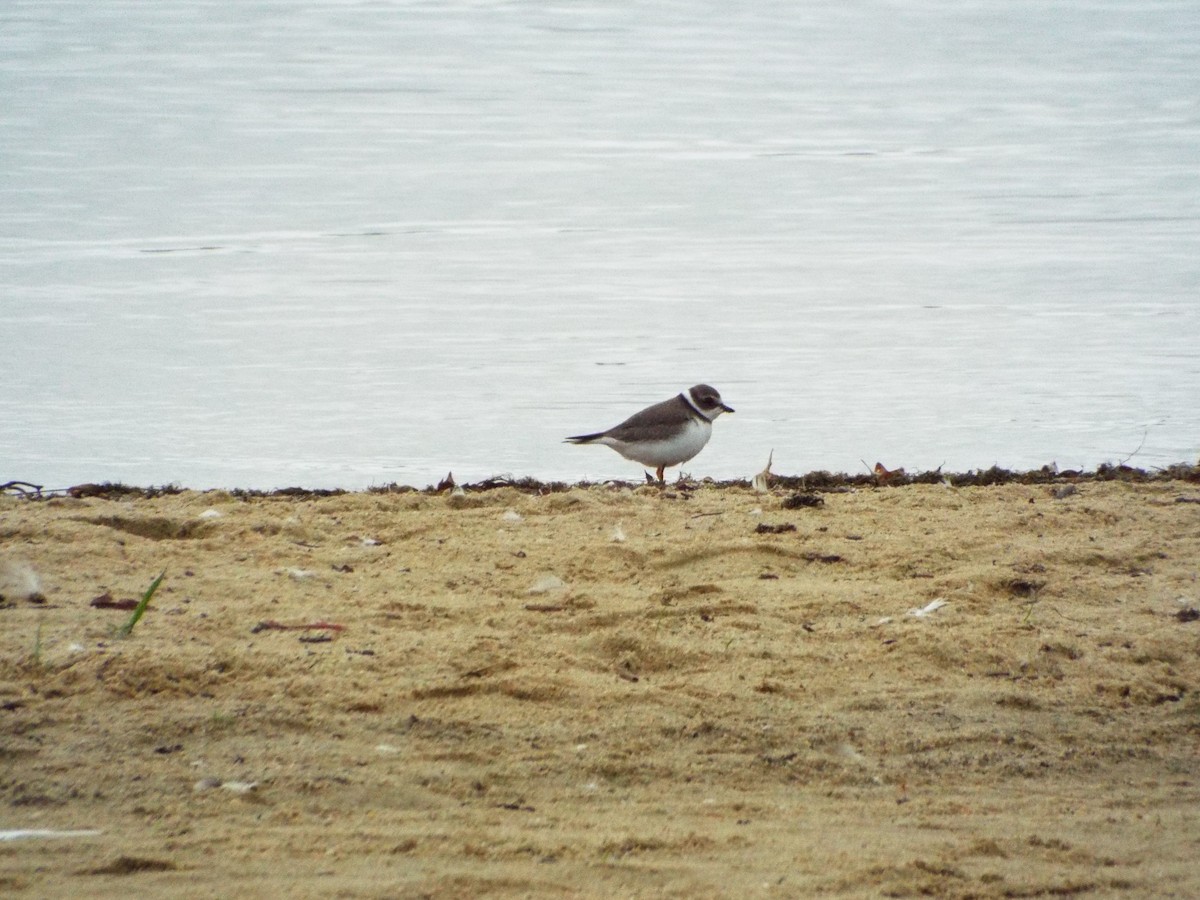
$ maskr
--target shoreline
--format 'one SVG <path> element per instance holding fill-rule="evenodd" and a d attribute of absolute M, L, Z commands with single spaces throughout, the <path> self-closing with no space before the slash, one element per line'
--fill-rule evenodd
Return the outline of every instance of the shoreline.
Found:
<path fill-rule="evenodd" d="M 51 490 L 31 482 L 12 480 L 0 486 L 0 494 L 35 500 L 62 496 L 111 498 L 126 497 L 147 499 L 190 492 L 202 494 L 219 493 L 242 498 L 277 497 L 317 498 L 362 494 L 436 494 L 457 488 L 475 493 L 507 488 L 526 494 L 540 495 L 601 487 L 625 488 L 654 487 L 693 490 L 701 486 L 723 489 L 753 487 L 752 479 L 715 480 L 710 478 L 668 481 L 661 485 L 648 479 L 644 482 L 620 480 L 564 482 L 540 480 L 531 476 L 519 477 L 499 476 L 459 485 L 450 474 L 436 485 L 416 486 L 393 483 L 361 489 L 288 487 L 274 489 L 236 488 L 194 488 L 172 484 L 145 487 L 115 482 L 86 483 Z M 862 487 L 897 487 L 919 484 L 942 484 L 953 487 L 972 487 L 1006 485 L 1060 485 L 1116 481 L 1135 483 L 1178 481 L 1200 483 L 1200 464 L 1179 463 L 1147 470 L 1122 464 L 1102 464 L 1091 470 L 1061 470 L 1048 465 L 1038 469 L 1012 470 L 996 466 L 956 473 L 936 470 L 908 474 L 904 469 L 887 470 L 877 463 L 875 472 L 850 474 L 816 470 L 803 475 L 768 474 L 770 488 L 822 493 Z"/>

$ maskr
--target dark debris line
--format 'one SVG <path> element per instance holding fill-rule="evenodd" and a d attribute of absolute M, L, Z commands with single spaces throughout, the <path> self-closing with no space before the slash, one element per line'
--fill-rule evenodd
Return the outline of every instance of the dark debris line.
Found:
<path fill-rule="evenodd" d="M 1015 471 L 996 467 L 959 473 L 947 473 L 937 470 L 913 474 L 894 471 L 884 477 L 871 473 L 851 474 L 816 471 L 800 476 L 771 475 L 771 487 L 787 490 L 813 492 L 831 492 L 854 488 L 890 488 L 914 484 L 948 484 L 954 487 L 971 487 L 1013 484 L 1038 485 L 1070 485 L 1079 483 L 1117 481 L 1135 483 L 1163 482 L 1177 480 L 1200 484 L 1200 465 L 1178 464 L 1150 471 L 1123 465 L 1103 464 L 1093 471 L 1059 470 L 1049 466 L 1027 471 Z M 117 483 L 82 484 L 63 489 L 49 489 L 27 482 L 14 480 L 0 485 L 0 492 L 32 500 L 48 499 L 55 496 L 147 499 L 182 493 L 186 489 L 176 485 L 153 487 L 135 487 Z M 501 488 L 512 488 L 524 493 L 541 495 L 599 486 L 636 488 L 643 486 L 641 482 L 616 481 L 571 483 L 499 476 L 460 486 L 464 491 L 478 493 Z M 355 493 L 342 489 L 313 489 L 290 487 L 274 490 L 236 489 L 227 493 L 241 499 L 268 497 L 320 498 Z M 438 484 L 421 489 L 394 483 L 367 489 L 366 494 L 406 493 L 435 494 L 456 487 L 451 477 Z M 666 487 L 688 490 L 705 485 L 719 488 L 750 488 L 749 479 L 732 480 L 680 483 Z"/>

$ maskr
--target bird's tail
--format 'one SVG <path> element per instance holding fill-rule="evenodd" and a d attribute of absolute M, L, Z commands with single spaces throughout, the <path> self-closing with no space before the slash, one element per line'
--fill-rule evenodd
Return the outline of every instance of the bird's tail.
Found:
<path fill-rule="evenodd" d="M 603 436 L 604 432 L 567 437 L 564 442 L 567 442 L 575 444 L 584 444 L 592 442 Z"/>

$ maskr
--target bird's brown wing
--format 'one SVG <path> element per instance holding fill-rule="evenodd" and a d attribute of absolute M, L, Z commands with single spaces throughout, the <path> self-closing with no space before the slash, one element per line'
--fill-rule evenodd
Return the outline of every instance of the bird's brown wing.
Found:
<path fill-rule="evenodd" d="M 683 402 L 678 396 L 642 410 L 620 424 L 609 430 L 606 434 L 619 440 L 628 441 L 635 438 L 641 440 L 657 440 L 672 437 L 679 425 L 686 422 L 690 417 L 687 409 L 682 407 Z"/>

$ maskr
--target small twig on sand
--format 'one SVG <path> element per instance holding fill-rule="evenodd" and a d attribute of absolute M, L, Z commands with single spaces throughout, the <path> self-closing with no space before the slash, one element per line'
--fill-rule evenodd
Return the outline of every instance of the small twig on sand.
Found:
<path fill-rule="evenodd" d="M 43 490 L 43 486 L 17 480 L 13 480 L 0 485 L 0 493 L 12 491 L 24 496 L 31 496 L 40 497 Z"/>
<path fill-rule="evenodd" d="M 269 630 L 318 630 L 341 631 L 345 630 L 346 626 L 333 622 L 321 621 L 303 624 L 284 624 L 274 620 L 266 620 L 260 622 L 251 629 L 251 634 Z"/>

